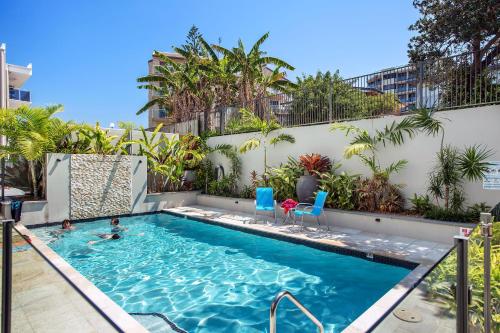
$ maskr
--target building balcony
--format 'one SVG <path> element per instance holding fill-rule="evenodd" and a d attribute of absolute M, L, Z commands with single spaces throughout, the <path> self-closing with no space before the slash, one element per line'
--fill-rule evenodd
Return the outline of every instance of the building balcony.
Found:
<path fill-rule="evenodd" d="M 9 79 L 9 86 L 11 86 L 15 88 L 20 88 L 32 75 L 32 65 L 30 64 L 27 66 L 22 66 L 10 64 L 7 64 L 7 67 Z"/>

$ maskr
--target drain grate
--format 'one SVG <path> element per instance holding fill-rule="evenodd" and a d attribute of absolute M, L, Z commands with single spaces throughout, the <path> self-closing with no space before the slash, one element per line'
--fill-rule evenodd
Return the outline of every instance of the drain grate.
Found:
<path fill-rule="evenodd" d="M 410 310 L 405 308 L 399 308 L 401 309 L 396 309 L 393 313 L 397 318 L 406 322 L 415 323 L 419 322 L 423 319 L 422 318 L 421 314 L 415 311 Z"/>

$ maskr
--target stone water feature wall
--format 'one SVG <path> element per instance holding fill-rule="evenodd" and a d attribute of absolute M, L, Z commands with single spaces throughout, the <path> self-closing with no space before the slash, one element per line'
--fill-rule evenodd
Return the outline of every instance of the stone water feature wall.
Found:
<path fill-rule="evenodd" d="M 132 209 L 132 165 L 130 156 L 116 155 L 82 155 L 76 154 L 71 156 L 70 165 L 70 219 L 79 219 L 92 218 L 102 216 L 118 215 L 131 213 Z"/>

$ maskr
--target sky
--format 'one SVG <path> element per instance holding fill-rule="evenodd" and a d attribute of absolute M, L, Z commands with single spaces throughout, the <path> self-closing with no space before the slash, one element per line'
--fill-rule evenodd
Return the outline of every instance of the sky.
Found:
<path fill-rule="evenodd" d="M 234 47 L 240 37 L 248 48 L 264 33 L 270 32 L 270 37 L 262 47 L 269 55 L 281 58 L 297 68 L 288 77 L 292 79 L 303 74 L 314 74 L 318 71 L 338 70 L 344 78 L 370 73 L 385 68 L 407 63 L 407 45 L 412 33 L 407 28 L 419 17 L 410 0 L 374 0 L 261 1 L 131 0 L 91 0 L 79 1 L 57 0 L 0 0 L 0 43 L 7 43 L 7 63 L 22 65 L 33 64 L 33 75 L 23 87 L 32 93 L 33 106 L 61 104 L 65 107 L 61 117 L 67 120 L 94 123 L 98 121 L 104 126 L 117 121 L 132 121 L 139 125 L 147 126 L 147 114 L 136 115 L 137 110 L 147 101 L 147 91 L 137 89 L 136 78 L 147 74 L 147 62 L 154 50 L 171 51 L 171 46 L 182 44 L 190 27 L 195 24 L 208 42 L 216 44 L 220 37 L 224 47 Z"/>

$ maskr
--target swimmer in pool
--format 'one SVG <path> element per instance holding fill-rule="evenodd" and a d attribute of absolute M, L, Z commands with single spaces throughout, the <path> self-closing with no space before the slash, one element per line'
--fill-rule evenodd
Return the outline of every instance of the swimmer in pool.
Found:
<path fill-rule="evenodd" d="M 58 237 L 61 236 L 66 232 L 71 231 L 76 229 L 71 223 L 69 219 L 65 219 L 62 223 L 61 229 L 56 230 L 51 232 L 51 234 Z"/>
<path fill-rule="evenodd" d="M 113 218 L 110 223 L 110 224 L 112 227 L 111 232 L 113 233 L 117 233 L 119 232 L 128 230 L 128 229 L 124 227 L 119 225 L 120 222 L 118 218 Z"/>
<path fill-rule="evenodd" d="M 76 229 L 74 228 L 76 227 L 72 225 L 69 219 L 65 219 L 62 223 L 62 230 L 67 231 Z"/>
<path fill-rule="evenodd" d="M 121 238 L 119 234 L 113 233 L 115 234 L 97 234 L 95 235 L 102 239 L 101 240 L 93 241 L 89 241 L 88 244 L 96 244 L 96 243 L 108 240 L 117 240 Z"/>

